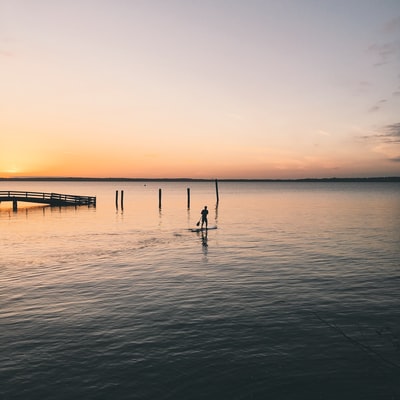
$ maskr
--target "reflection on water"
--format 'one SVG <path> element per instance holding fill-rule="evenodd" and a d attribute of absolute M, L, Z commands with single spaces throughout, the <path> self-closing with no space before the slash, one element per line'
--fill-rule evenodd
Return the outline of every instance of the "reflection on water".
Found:
<path fill-rule="evenodd" d="M 12 211 L 1 208 L 0 315 L 2 326 L 0 333 L 0 397 L 7 399 L 71 398 L 168 399 L 237 398 L 318 399 L 394 399 L 400 397 L 399 376 L 400 362 L 399 245 L 399 184 L 291 184 L 219 183 L 220 204 L 214 208 L 215 194 L 213 183 L 202 182 L 191 185 L 191 209 L 187 209 L 187 183 L 163 184 L 163 207 L 158 207 L 158 184 L 113 183 L 43 183 L 35 183 L 3 190 L 30 190 L 97 195 L 97 207 L 58 208 L 36 207 Z M 218 225 L 217 230 L 196 233 L 189 230 L 194 227 L 205 204 L 210 204 L 209 220 Z M 124 189 L 124 209 L 115 210 L 115 192 Z"/>
<path fill-rule="evenodd" d="M 201 235 L 202 243 L 203 247 L 207 248 L 208 246 L 208 232 L 207 230 L 205 231 L 201 231 Z"/>

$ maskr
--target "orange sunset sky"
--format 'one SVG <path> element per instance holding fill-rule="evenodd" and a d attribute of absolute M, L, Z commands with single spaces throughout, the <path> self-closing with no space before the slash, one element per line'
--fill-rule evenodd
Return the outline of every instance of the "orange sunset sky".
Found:
<path fill-rule="evenodd" d="M 400 176 L 400 0 L 394 0 L 15 0 L 0 0 L 0 177 L 35 176 L 236 178 L 275 178 Z"/>

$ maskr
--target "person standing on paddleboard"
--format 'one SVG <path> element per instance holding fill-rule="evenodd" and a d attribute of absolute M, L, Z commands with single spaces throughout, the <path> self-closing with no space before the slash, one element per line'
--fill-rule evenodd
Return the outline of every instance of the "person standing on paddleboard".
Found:
<path fill-rule="evenodd" d="M 207 215 L 208 217 L 208 211 L 207 206 L 204 206 L 204 208 L 201 212 L 201 229 L 203 229 L 203 225 L 205 224 L 206 230 L 208 227 L 208 220 Z"/>

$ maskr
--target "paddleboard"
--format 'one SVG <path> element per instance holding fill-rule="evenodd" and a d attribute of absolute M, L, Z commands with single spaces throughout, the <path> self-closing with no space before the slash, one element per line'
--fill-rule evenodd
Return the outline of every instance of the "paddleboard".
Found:
<path fill-rule="evenodd" d="M 193 228 L 189 230 L 192 232 L 199 232 L 204 231 L 213 230 L 217 229 L 217 226 L 210 226 L 212 227 L 204 228 L 205 227 L 201 228 Z"/>

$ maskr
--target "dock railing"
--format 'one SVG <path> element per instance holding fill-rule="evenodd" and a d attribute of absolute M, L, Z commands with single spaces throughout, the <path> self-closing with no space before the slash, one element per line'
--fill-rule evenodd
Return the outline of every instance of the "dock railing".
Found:
<path fill-rule="evenodd" d="M 30 191 L 0 191 L 0 201 L 20 201 L 36 203 L 48 204 L 51 206 L 66 206 L 73 205 L 77 206 L 79 205 L 96 206 L 96 196 L 85 196 L 64 194 L 54 193 L 38 192 Z"/>

